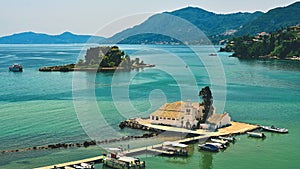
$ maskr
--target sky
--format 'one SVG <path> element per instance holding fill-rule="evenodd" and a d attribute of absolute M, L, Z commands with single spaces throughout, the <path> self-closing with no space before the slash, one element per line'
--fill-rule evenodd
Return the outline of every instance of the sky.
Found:
<path fill-rule="evenodd" d="M 82 34 L 95 35 L 109 37 L 116 33 L 145 21 L 150 15 L 167 11 L 171 11 L 190 6 L 197 7 L 220 14 L 240 12 L 249 12 L 260 11 L 265 12 L 276 7 L 283 7 L 298 1 L 294 0 L 232 0 L 0 0 L 0 36 L 4 36 L 22 32 L 30 31 L 51 34 L 58 34 L 67 31 L 77 34 Z"/>

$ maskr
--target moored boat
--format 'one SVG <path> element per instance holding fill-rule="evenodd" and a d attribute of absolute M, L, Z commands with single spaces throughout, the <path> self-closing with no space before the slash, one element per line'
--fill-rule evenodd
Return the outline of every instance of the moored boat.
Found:
<path fill-rule="evenodd" d="M 236 138 L 234 137 L 226 137 L 220 136 L 217 138 L 231 142 L 235 142 Z"/>
<path fill-rule="evenodd" d="M 109 147 L 107 156 L 103 159 L 103 165 L 106 166 L 116 169 L 140 169 L 145 168 L 145 161 L 142 161 L 138 158 L 125 156 L 121 154 L 121 149 L 115 148 L 110 148 Z"/>
<path fill-rule="evenodd" d="M 228 145 L 230 143 L 228 141 L 220 139 L 211 139 L 212 142 L 219 143 L 224 145 Z"/>
<path fill-rule="evenodd" d="M 280 133 L 288 133 L 288 129 L 284 128 L 280 128 L 276 127 L 273 125 L 271 126 L 261 126 L 262 129 L 268 131 Z"/>
<path fill-rule="evenodd" d="M 22 72 L 23 71 L 23 67 L 19 64 L 13 64 L 13 65 L 9 67 L 9 71 L 16 72 Z"/>
<path fill-rule="evenodd" d="M 81 165 L 73 165 L 72 168 L 79 169 L 94 169 L 95 168 L 93 164 L 83 163 L 79 164 Z"/>
<path fill-rule="evenodd" d="M 217 53 L 209 53 L 209 56 L 217 56 Z"/>
<path fill-rule="evenodd" d="M 223 149 L 227 148 L 227 146 L 223 144 L 219 143 L 212 142 L 208 142 L 205 144 L 210 144 L 219 148 L 219 149 Z"/>
<path fill-rule="evenodd" d="M 258 132 L 247 132 L 248 136 L 258 138 L 265 138 L 266 137 L 264 133 Z"/>
<path fill-rule="evenodd" d="M 171 154 L 175 155 L 182 156 L 187 156 L 188 154 L 188 148 L 187 150 L 188 145 L 180 143 L 167 141 L 168 142 L 164 142 L 162 145 L 162 149 L 169 152 L 174 152 Z"/>
<path fill-rule="evenodd" d="M 219 150 L 218 146 L 211 144 L 206 143 L 204 144 L 199 144 L 198 147 L 203 150 L 215 152 L 219 152 Z"/>

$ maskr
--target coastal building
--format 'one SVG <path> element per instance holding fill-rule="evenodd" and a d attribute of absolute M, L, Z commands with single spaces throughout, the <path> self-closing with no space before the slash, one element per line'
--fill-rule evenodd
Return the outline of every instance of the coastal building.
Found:
<path fill-rule="evenodd" d="M 199 103 L 192 103 L 189 101 L 185 102 L 181 101 L 177 101 L 179 102 L 167 103 L 162 106 L 156 111 L 151 114 L 150 117 L 151 124 L 156 124 L 174 126 L 184 128 L 191 128 L 195 125 L 196 127 L 199 118 L 203 115 L 202 114 L 204 107 L 199 105 Z"/>
<path fill-rule="evenodd" d="M 202 119 L 204 114 L 204 106 L 198 103 L 192 103 L 189 99 L 187 102 L 179 101 L 171 103 L 167 103 L 162 106 L 157 110 L 150 115 L 150 123 L 160 125 L 173 126 L 182 128 L 191 129 L 196 127 L 198 123 L 198 121 Z M 205 123 L 200 125 L 202 129 L 210 129 L 214 130 L 221 127 L 227 126 L 231 124 L 231 119 L 228 113 L 220 114 L 216 114 L 214 108 L 212 108 L 211 112 L 208 113 L 207 119 Z"/>
<path fill-rule="evenodd" d="M 225 127 L 231 125 L 231 118 L 228 113 L 224 112 L 223 114 L 214 114 L 209 117 L 206 122 L 207 126 L 207 129 L 215 130 L 219 128 Z"/>

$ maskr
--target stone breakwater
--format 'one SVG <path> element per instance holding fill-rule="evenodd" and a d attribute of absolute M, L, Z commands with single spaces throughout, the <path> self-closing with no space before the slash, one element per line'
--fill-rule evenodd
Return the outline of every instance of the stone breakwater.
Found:
<path fill-rule="evenodd" d="M 156 136 L 163 132 L 163 130 L 152 128 L 141 124 L 135 120 L 133 119 L 129 119 L 131 120 L 126 120 L 119 123 L 119 127 L 122 129 L 126 127 L 133 129 L 137 129 L 149 132 L 142 135 L 126 136 L 124 136 L 120 138 L 109 139 L 101 140 L 96 140 L 86 141 L 79 143 L 61 143 L 51 144 L 47 145 L 30 147 L 11 150 L 1 150 L 1 154 L 10 153 L 23 152 L 28 151 L 43 150 L 56 149 L 65 148 L 84 147 L 95 146 L 95 145 L 111 143 L 122 141 L 130 140 L 131 139 L 148 138 Z"/>
<path fill-rule="evenodd" d="M 145 130 L 150 132 L 142 135 L 126 136 L 124 136 L 120 138 L 108 139 L 97 141 L 96 140 L 86 141 L 79 143 L 60 143 L 45 145 L 41 146 L 37 146 L 25 148 L 10 150 L 2 150 L 1 152 L 2 154 L 9 153 L 23 152 L 28 151 L 43 150 L 56 149 L 65 148 L 84 147 L 94 146 L 97 145 L 111 143 L 129 140 L 132 139 L 148 138 L 156 136 L 161 133 L 159 130 L 152 131 L 150 130 Z"/>
<path fill-rule="evenodd" d="M 163 130 L 152 128 L 144 125 L 140 123 L 134 119 L 128 119 L 130 120 L 126 120 L 119 123 L 119 127 L 122 129 L 126 127 L 129 128 L 133 129 L 137 129 L 147 131 L 153 132 L 159 134 L 162 132 L 163 132 Z"/>

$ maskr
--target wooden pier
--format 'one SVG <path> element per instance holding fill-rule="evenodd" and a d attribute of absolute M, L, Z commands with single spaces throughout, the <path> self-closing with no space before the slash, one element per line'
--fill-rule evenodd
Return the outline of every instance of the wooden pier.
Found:
<path fill-rule="evenodd" d="M 167 126 L 153 125 L 149 123 L 150 122 L 142 119 L 137 119 L 138 123 L 139 123 L 145 126 L 165 131 L 179 132 L 181 133 L 194 134 L 198 136 L 186 138 L 180 140 L 174 141 L 172 142 L 185 143 L 201 140 L 205 141 L 211 137 L 216 136 L 220 136 L 236 134 L 242 134 L 259 128 L 259 125 L 255 125 L 238 122 L 232 122 L 232 125 L 224 128 L 222 128 L 215 132 L 212 132 L 199 129 L 200 130 L 191 130 L 180 128 Z M 171 152 L 163 151 L 165 150 L 160 150 L 159 147 L 162 147 L 162 144 L 158 144 L 156 145 L 143 147 L 134 149 L 124 152 L 123 153 L 124 155 L 129 156 L 134 156 L 139 154 L 150 153 L 172 155 Z M 34 169 L 53 169 L 55 165 L 58 168 L 69 167 L 75 165 L 81 164 L 82 163 L 101 162 L 103 158 L 103 156 L 99 156 L 91 158 L 76 161 L 59 164 L 48 166 L 37 168 Z"/>
<path fill-rule="evenodd" d="M 59 168 L 73 168 L 69 166 L 78 165 L 82 163 L 100 162 L 101 162 L 104 157 L 105 156 L 97 156 L 95 157 L 89 158 L 75 161 L 69 162 L 64 163 L 60 164 L 53 165 L 47 166 L 36 168 L 34 169 L 53 169 L 54 167 Z"/>

